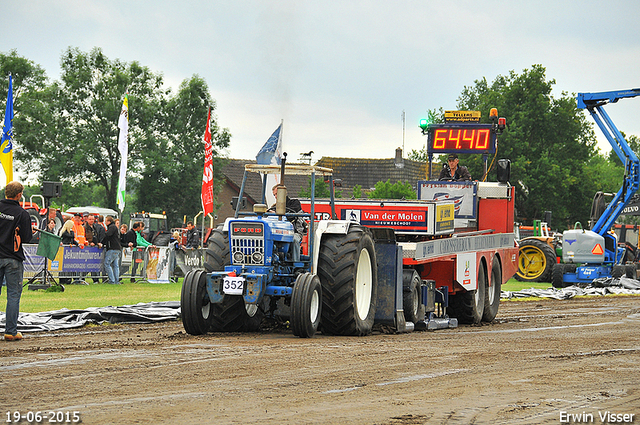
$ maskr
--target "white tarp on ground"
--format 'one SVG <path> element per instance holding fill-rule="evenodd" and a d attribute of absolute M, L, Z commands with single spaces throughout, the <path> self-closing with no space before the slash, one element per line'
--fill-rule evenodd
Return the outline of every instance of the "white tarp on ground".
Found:
<path fill-rule="evenodd" d="M 532 288 L 519 291 L 502 291 L 501 298 L 506 299 L 531 297 L 552 298 L 561 300 L 583 295 L 597 295 L 602 296 L 610 294 L 640 294 L 640 281 L 633 279 L 623 277 L 619 279 L 605 278 L 596 279 L 590 284 L 583 288 L 574 285 L 564 288 L 558 289 L 554 288 L 544 289 L 538 289 Z"/>
<path fill-rule="evenodd" d="M 83 310 L 75 310 L 63 309 L 55 311 L 36 313 L 20 313 L 18 321 L 18 331 L 23 332 L 49 331 L 81 327 L 89 323 L 98 324 L 105 322 L 114 323 L 150 323 L 171 320 L 175 320 L 180 317 L 180 301 L 169 301 L 167 302 L 160 302 L 142 303 L 117 307 L 90 308 Z M 5 312 L 0 312 L 0 332 L 4 332 L 6 320 Z"/>

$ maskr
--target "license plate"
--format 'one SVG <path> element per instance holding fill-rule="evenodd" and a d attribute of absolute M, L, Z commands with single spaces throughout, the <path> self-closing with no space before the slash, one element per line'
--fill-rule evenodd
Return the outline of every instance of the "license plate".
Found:
<path fill-rule="evenodd" d="M 246 280 L 242 277 L 230 277 L 228 276 L 223 279 L 223 293 L 231 295 L 242 295 L 243 293 L 244 281 Z"/>

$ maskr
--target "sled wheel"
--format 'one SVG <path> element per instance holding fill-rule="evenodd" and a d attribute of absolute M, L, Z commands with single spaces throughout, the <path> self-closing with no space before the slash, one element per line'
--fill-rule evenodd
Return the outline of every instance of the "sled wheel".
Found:
<path fill-rule="evenodd" d="M 422 281 L 416 270 L 408 269 L 403 271 L 403 308 L 405 319 L 408 322 L 416 323 L 425 319 L 425 308 L 422 303 L 421 290 Z"/>
<path fill-rule="evenodd" d="M 500 263 L 498 258 L 495 255 L 492 262 L 491 275 L 491 279 L 486 281 L 487 285 L 486 285 L 484 309 L 482 320 L 486 322 L 490 322 L 494 320 L 498 312 L 500 301 L 502 278 L 502 273 Z M 490 281 L 491 286 L 488 285 Z"/>
<path fill-rule="evenodd" d="M 478 269 L 477 289 L 459 293 L 450 297 L 449 307 L 448 311 L 452 317 L 457 317 L 460 323 L 475 324 L 479 324 L 483 316 L 485 299 L 486 275 L 484 265 L 480 262 Z"/>

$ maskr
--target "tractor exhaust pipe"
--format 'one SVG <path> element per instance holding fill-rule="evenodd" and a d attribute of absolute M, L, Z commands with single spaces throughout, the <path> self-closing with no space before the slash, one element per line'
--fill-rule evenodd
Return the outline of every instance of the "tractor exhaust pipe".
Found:
<path fill-rule="evenodd" d="M 276 198 L 276 214 L 280 216 L 282 220 L 282 216 L 286 214 L 286 204 L 287 190 L 284 184 L 285 168 L 287 153 L 285 152 L 281 161 L 281 177 L 280 182 L 277 187 Z"/>

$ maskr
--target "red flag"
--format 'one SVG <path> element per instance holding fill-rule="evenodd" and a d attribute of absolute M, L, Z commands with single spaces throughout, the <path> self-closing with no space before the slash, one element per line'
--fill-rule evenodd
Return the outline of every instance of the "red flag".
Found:
<path fill-rule="evenodd" d="M 204 214 L 206 215 L 213 212 L 213 149 L 210 130 L 210 123 L 211 111 L 209 107 L 206 129 L 204 134 L 205 150 L 205 157 L 201 197 Z"/>

